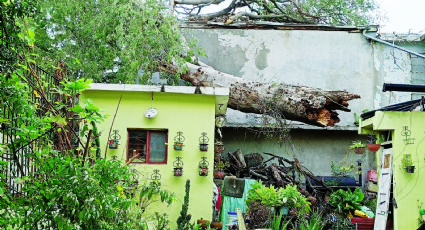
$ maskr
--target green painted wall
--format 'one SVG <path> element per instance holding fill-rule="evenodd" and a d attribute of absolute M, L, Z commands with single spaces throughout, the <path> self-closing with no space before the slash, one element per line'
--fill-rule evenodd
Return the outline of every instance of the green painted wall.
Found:
<path fill-rule="evenodd" d="M 393 194 L 398 207 L 393 209 L 394 217 L 394 230 L 417 229 L 418 227 L 419 209 L 425 209 L 425 167 L 425 112 L 414 111 L 412 112 L 376 112 L 375 116 L 361 123 L 360 133 L 367 133 L 372 131 L 379 131 L 390 130 L 391 132 L 393 147 L 393 177 L 394 187 Z M 400 166 L 403 155 L 409 153 L 412 155 L 415 167 L 415 172 L 411 174 L 406 173 Z M 406 144 L 406 137 L 410 138 L 412 144 Z M 406 133 L 411 135 L 407 137 Z"/>
<path fill-rule="evenodd" d="M 171 223 L 171 228 L 175 229 L 177 220 L 183 201 L 186 180 L 191 179 L 190 202 L 189 208 L 192 215 L 192 221 L 202 218 L 211 220 L 212 212 L 213 170 L 213 154 L 215 107 L 215 96 L 209 95 L 182 94 L 170 93 L 154 93 L 152 99 L 152 92 L 124 92 L 113 128 L 118 130 L 121 137 L 119 149 L 108 149 L 107 158 L 116 155 L 125 162 L 126 156 L 127 128 L 164 129 L 168 129 L 168 163 L 160 165 L 134 164 L 141 174 L 139 181 L 149 180 L 154 169 L 160 169 L 162 188 L 166 189 L 175 193 L 178 200 L 167 209 L 157 203 L 148 207 L 154 211 L 167 212 Z M 103 157 L 109 130 L 121 93 L 114 91 L 102 91 L 86 90 L 82 96 L 92 99 L 99 108 L 104 109 L 104 113 L 111 115 L 98 129 L 102 133 L 101 140 Z M 198 163 L 203 155 L 208 158 L 210 174 L 206 177 L 201 177 L 198 173 Z M 183 177 L 173 177 L 173 163 L 177 156 L 183 156 Z M 173 141 L 177 131 L 182 131 L 185 138 L 184 146 L 182 151 L 173 151 Z M 199 152 L 199 138 L 202 132 L 207 132 L 209 139 L 209 148 L 207 152 Z M 158 116 L 152 119 L 144 118 L 144 111 L 153 106 L 158 109 Z"/>

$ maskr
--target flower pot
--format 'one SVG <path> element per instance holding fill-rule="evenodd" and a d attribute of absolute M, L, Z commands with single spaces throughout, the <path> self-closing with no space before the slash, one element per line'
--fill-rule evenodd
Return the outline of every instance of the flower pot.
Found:
<path fill-rule="evenodd" d="M 174 168 L 174 176 L 182 176 L 183 172 L 182 168 Z"/>
<path fill-rule="evenodd" d="M 117 149 L 119 144 L 118 145 L 118 140 L 109 140 L 109 149 Z"/>
<path fill-rule="evenodd" d="M 178 151 L 182 150 L 183 143 L 179 142 L 174 142 L 174 150 L 178 150 Z"/>
<path fill-rule="evenodd" d="M 202 218 L 197 220 L 197 224 L 201 224 L 201 228 L 204 229 L 208 228 L 207 227 L 207 223 L 210 221 L 206 220 L 203 220 Z"/>
<path fill-rule="evenodd" d="M 208 168 L 200 168 L 199 171 L 199 176 L 207 176 L 208 174 Z"/>
<path fill-rule="evenodd" d="M 224 177 L 224 171 L 220 170 L 216 171 L 214 173 L 214 178 L 217 179 L 223 179 Z"/>
<path fill-rule="evenodd" d="M 215 153 L 219 154 L 223 153 L 225 149 L 223 144 L 215 144 L 214 148 L 215 152 Z"/>
<path fill-rule="evenodd" d="M 356 147 L 358 148 L 353 148 L 354 153 L 359 154 L 363 154 L 365 151 L 365 147 Z"/>
<path fill-rule="evenodd" d="M 380 149 L 381 145 L 379 144 L 367 144 L 367 146 L 369 150 L 369 151 L 374 152 L 378 151 Z"/>
<path fill-rule="evenodd" d="M 415 166 L 407 166 L 406 168 L 405 166 L 405 171 L 408 173 L 414 173 Z"/>
<path fill-rule="evenodd" d="M 223 226 L 222 222 L 220 222 L 212 221 L 210 225 L 210 228 L 218 230 L 221 230 Z"/>
<path fill-rule="evenodd" d="M 201 143 L 200 146 L 200 151 L 206 152 L 207 150 L 208 152 L 208 144 L 204 143 Z"/>

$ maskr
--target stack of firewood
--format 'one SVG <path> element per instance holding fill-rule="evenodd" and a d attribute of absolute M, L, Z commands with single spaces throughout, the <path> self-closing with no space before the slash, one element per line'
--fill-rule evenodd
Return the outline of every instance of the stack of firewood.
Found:
<path fill-rule="evenodd" d="M 253 153 L 244 155 L 240 149 L 239 149 L 232 153 L 227 153 L 227 157 L 223 160 L 229 163 L 225 171 L 228 174 L 236 176 L 238 178 L 250 178 L 258 180 L 262 180 L 264 185 L 272 185 L 277 188 L 280 187 L 284 187 L 288 184 L 298 184 L 300 180 L 295 180 L 297 175 L 302 175 L 306 178 L 310 178 L 318 183 L 328 190 L 332 191 L 324 182 L 316 178 L 309 170 L 302 166 L 300 164 L 297 158 L 290 160 L 278 155 L 270 153 L 264 153 L 262 154 L 271 156 L 270 158 L 264 161 L 262 155 L 258 153 Z M 315 202 L 315 198 L 308 192 L 300 186 L 297 186 L 299 192 L 309 198 L 310 202 Z M 315 188 L 310 184 L 310 180 L 306 180 L 307 186 L 312 188 L 312 194 L 317 194 Z M 278 163 L 271 163 L 276 162 Z"/>

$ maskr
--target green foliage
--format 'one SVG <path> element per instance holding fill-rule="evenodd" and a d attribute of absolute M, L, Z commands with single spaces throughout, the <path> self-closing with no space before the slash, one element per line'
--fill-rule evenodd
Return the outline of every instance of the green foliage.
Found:
<path fill-rule="evenodd" d="M 124 0 L 120 1 L 110 0 L 89 1 L 67 0 L 40 0 L 41 12 L 37 18 L 38 25 L 35 34 L 42 39 L 37 39 L 36 44 L 39 48 L 42 56 L 46 56 L 53 60 L 63 60 L 69 67 L 74 77 L 91 77 L 96 82 L 119 83 L 134 83 L 135 78 L 138 78 L 139 70 L 144 73 L 140 83 L 151 83 L 150 75 L 157 70 L 161 63 L 170 63 L 174 61 L 181 64 L 185 61 L 183 57 L 187 54 L 182 45 L 181 35 L 174 18 L 167 14 L 163 4 L 154 0 L 141 1 L 135 0 Z M 172 75 L 166 75 L 170 80 L 169 84 L 177 81 L 179 73 Z"/>
<path fill-rule="evenodd" d="M 350 175 L 356 168 L 355 168 L 353 163 L 347 163 L 345 162 L 335 163 L 332 159 L 330 163 L 332 177 L 333 176 L 340 177 L 345 177 Z"/>
<path fill-rule="evenodd" d="M 59 156 L 43 159 L 39 167 L 37 174 L 31 175 L 25 183 L 24 191 L 31 197 L 31 204 L 24 200 L 20 204 L 23 208 L 19 208 L 15 211 L 24 218 L 20 227 L 28 228 L 32 228 L 49 222 L 61 229 L 131 229 L 141 223 L 141 212 L 129 213 L 128 211 L 130 207 L 134 202 L 131 197 L 127 197 L 122 194 L 122 188 L 130 188 L 132 184 L 133 180 L 132 174 L 128 168 L 121 165 L 119 161 L 97 160 L 94 165 L 87 164 L 83 166 L 78 158 L 67 155 L 57 155 Z M 113 182 L 117 180 L 124 182 L 120 186 Z"/>
<path fill-rule="evenodd" d="M 167 204 L 168 206 L 172 204 L 172 203 L 175 199 L 175 197 L 174 193 L 161 189 L 160 184 L 157 183 L 159 182 L 153 181 L 155 182 L 148 183 L 143 186 L 140 190 L 139 197 L 139 204 L 140 208 L 144 211 L 150 204 L 160 201 Z"/>
<path fill-rule="evenodd" d="M 359 140 L 355 140 L 357 141 L 352 141 L 352 143 L 349 147 L 349 149 L 359 148 L 362 147 L 366 147 L 366 144 L 363 143 Z"/>
<path fill-rule="evenodd" d="M 261 202 L 263 204 L 269 207 L 289 206 L 291 208 L 295 208 L 301 213 L 306 213 L 310 211 L 310 204 L 304 196 L 300 193 L 298 191 L 296 186 L 287 185 L 286 188 L 281 188 L 277 189 L 272 185 L 269 187 L 264 186 L 261 181 L 257 181 L 251 185 L 252 188 L 248 191 L 248 195 L 246 201 L 247 206 L 249 206 L 255 201 Z"/>
<path fill-rule="evenodd" d="M 356 188 L 353 193 L 351 190 L 344 190 L 340 189 L 330 195 L 330 199 L 329 202 L 331 206 L 335 208 L 336 211 L 345 215 L 345 216 L 349 213 L 353 214 L 355 210 L 360 210 L 360 206 L 361 206 L 360 202 L 364 199 L 364 195 L 362 191 L 358 188 Z"/>
<path fill-rule="evenodd" d="M 411 155 L 412 154 L 403 154 L 403 156 L 401 160 L 401 168 L 404 169 L 408 167 L 413 165 L 413 161 Z"/>
<path fill-rule="evenodd" d="M 215 164 L 215 170 L 217 171 L 221 171 L 226 167 L 227 167 L 229 163 L 228 162 L 224 162 L 220 160 Z"/>
<path fill-rule="evenodd" d="M 10 73 L 17 68 L 18 54 L 22 54 L 22 51 L 27 47 L 26 36 L 25 37 L 27 31 L 31 33 L 31 30 L 24 28 L 22 21 L 25 17 L 33 15 L 37 12 L 36 1 L 30 0 L 10 1 L 12 0 L 1 0 L 0 3 L 0 73 L 4 74 L 6 73 Z"/>
<path fill-rule="evenodd" d="M 314 211 L 310 216 L 308 221 L 306 218 L 302 218 L 300 222 L 301 222 L 299 228 L 301 230 L 321 230 L 324 228 L 324 224 L 322 220 L 322 215 L 320 212 Z"/>
<path fill-rule="evenodd" d="M 180 216 L 178 217 L 177 222 L 178 230 L 190 230 L 193 226 L 190 224 L 191 214 L 188 214 L 189 199 L 190 185 L 190 180 L 187 180 L 185 186 L 185 191 L 184 202 L 182 205 L 182 209 L 180 212 Z"/>
<path fill-rule="evenodd" d="M 291 221 L 292 220 L 288 220 L 282 223 L 282 215 L 274 215 L 269 227 L 270 228 L 273 230 L 285 230 L 288 225 Z"/>

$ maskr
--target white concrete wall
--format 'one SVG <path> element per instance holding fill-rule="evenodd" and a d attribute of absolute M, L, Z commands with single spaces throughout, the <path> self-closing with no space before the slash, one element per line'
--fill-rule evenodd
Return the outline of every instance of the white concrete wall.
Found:
<path fill-rule="evenodd" d="M 196 38 L 199 45 L 205 49 L 207 57 L 200 57 L 202 61 L 218 70 L 251 80 L 263 82 L 282 82 L 290 84 L 303 85 L 334 90 L 346 90 L 360 95 L 362 99 L 357 99 L 350 102 L 351 113 L 339 111 L 341 121 L 335 128 L 318 128 L 296 123 L 296 127 L 305 129 L 291 131 L 292 138 L 295 146 L 295 153 L 286 154 L 287 149 L 271 143 L 247 133 L 247 129 L 239 128 L 227 128 L 223 132 L 226 151 L 234 151 L 240 147 L 245 154 L 255 152 L 270 152 L 291 158 L 293 154 L 308 168 L 316 175 L 330 175 L 329 161 L 333 160 L 338 161 L 343 159 L 348 147 L 353 140 L 365 138 L 357 135 L 357 128 L 354 124 L 354 112 L 359 114 L 365 109 L 371 110 L 412 99 L 410 93 L 382 92 L 383 82 L 389 83 L 410 84 L 412 76 L 411 69 L 411 55 L 383 44 L 369 41 L 360 32 L 305 30 L 261 30 L 239 29 L 183 29 L 183 30 L 187 38 Z M 258 123 L 259 115 L 247 114 L 232 110 L 228 110 L 227 114 L 228 126 L 238 127 L 251 126 Z M 357 157 L 364 163 L 363 172 L 376 167 L 374 154 L 367 153 Z M 403 42 L 399 44 L 419 52 L 424 52 L 424 44 L 420 42 Z"/>
<path fill-rule="evenodd" d="M 187 37 L 197 39 L 199 45 L 205 49 L 207 57 L 200 57 L 201 61 L 221 71 L 255 81 L 284 83 L 309 86 L 333 90 L 346 90 L 360 95 L 362 99 L 357 99 L 350 102 L 351 112 L 339 112 L 342 121 L 336 125 L 348 129 L 357 129 L 353 126 L 354 120 L 353 112 L 360 113 L 365 109 L 371 110 L 410 99 L 410 93 L 396 93 L 382 92 L 382 86 L 384 82 L 406 84 L 411 83 L 411 56 L 407 53 L 382 44 L 368 41 L 360 32 L 307 30 L 261 30 L 239 29 L 183 29 Z M 236 111 L 228 111 L 228 125 L 244 125 L 255 122 L 255 115 L 242 114 Z M 410 45 L 413 50 L 416 44 L 405 43 L 404 45 Z M 418 49 L 423 50 L 423 46 Z"/>

